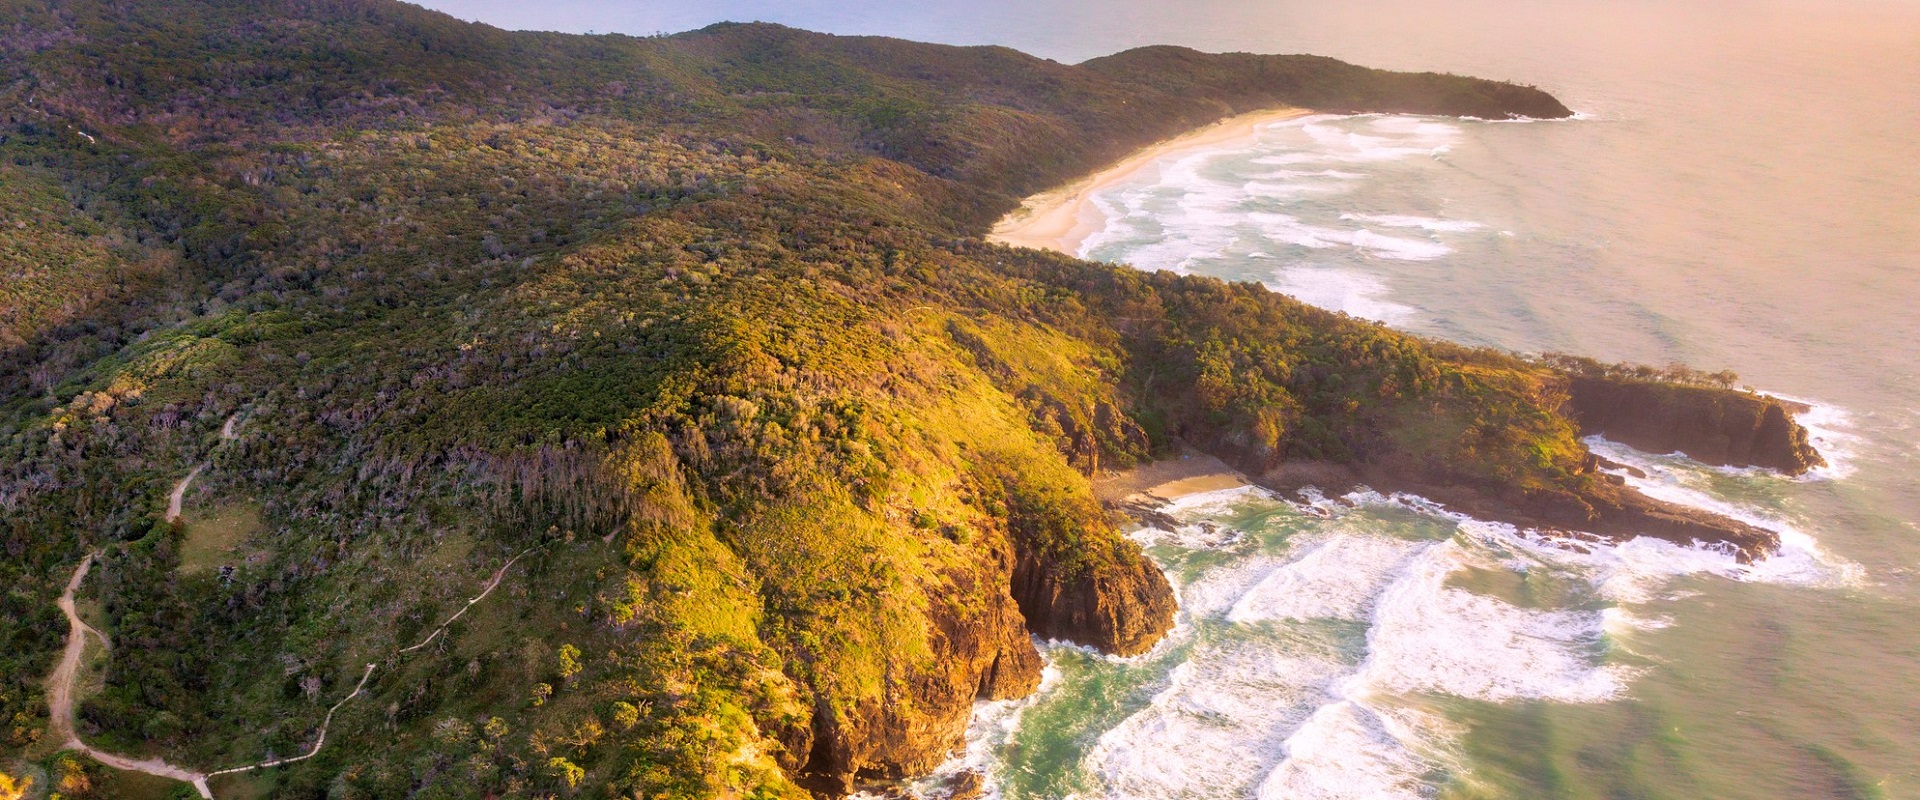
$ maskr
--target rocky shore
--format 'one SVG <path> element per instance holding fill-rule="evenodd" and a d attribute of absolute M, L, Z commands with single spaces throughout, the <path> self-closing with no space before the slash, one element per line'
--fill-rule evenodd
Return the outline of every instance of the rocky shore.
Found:
<path fill-rule="evenodd" d="M 1569 413 L 1579 422 L 1583 434 L 1597 434 L 1644 451 L 1660 453 L 1679 452 L 1704 463 L 1738 467 L 1760 466 L 1790 475 L 1800 475 L 1826 463 L 1809 441 L 1808 432 L 1794 421 L 1794 415 L 1807 410 L 1805 406 L 1755 393 L 1660 382 L 1574 375 L 1569 378 Z"/>

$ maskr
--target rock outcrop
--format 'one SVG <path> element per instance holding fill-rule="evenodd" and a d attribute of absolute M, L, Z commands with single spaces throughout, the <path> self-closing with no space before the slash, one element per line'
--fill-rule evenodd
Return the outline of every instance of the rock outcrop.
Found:
<path fill-rule="evenodd" d="M 1779 550 L 1779 534 L 1731 518 L 1658 500 L 1613 481 L 1596 481 L 1585 492 L 1541 491 L 1518 493 L 1492 493 L 1456 484 L 1427 484 L 1414 477 L 1371 472 L 1367 483 L 1375 488 L 1419 494 L 1475 518 L 1508 523 L 1524 529 L 1559 532 L 1575 536 L 1592 535 L 1615 541 L 1646 535 L 1684 545 L 1702 542 L 1730 547 L 1743 562 L 1763 557 Z"/>
<path fill-rule="evenodd" d="M 1590 535 L 1617 541 L 1645 535 L 1685 545 L 1699 541 L 1729 546 L 1743 562 L 1775 552 L 1780 544 L 1778 534 L 1734 519 L 1654 499 L 1614 480 L 1592 480 L 1584 491 L 1496 491 L 1452 481 L 1444 472 L 1421 472 L 1400 464 L 1343 465 L 1324 462 L 1287 462 L 1268 467 L 1258 460 L 1244 457 L 1226 459 L 1238 465 L 1265 468 L 1245 471 L 1260 485 L 1287 495 L 1310 485 L 1336 494 L 1364 486 L 1381 492 L 1416 494 L 1474 518 L 1505 523 L 1524 529 L 1559 532 L 1578 538 Z M 1598 458 L 1589 461 L 1588 472 L 1597 476 Z"/>
<path fill-rule="evenodd" d="M 1826 463 L 1809 442 L 1808 431 L 1793 420 L 1794 413 L 1805 410 L 1778 399 L 1751 393 L 1707 387 L 1621 378 L 1569 375 L 1569 412 L 1578 422 L 1583 434 L 1598 434 L 1625 445 L 1651 452 L 1681 452 L 1696 460 L 1717 465 L 1741 467 L 1758 466 L 1797 476 Z"/>
<path fill-rule="evenodd" d="M 964 744 L 965 730 L 974 701 L 1019 698 L 1037 689 L 1043 665 L 1019 611 L 1002 583 L 983 585 L 986 579 L 1006 580 L 1007 566 L 1003 563 L 985 574 L 949 575 L 956 593 L 928 609 L 933 655 L 930 669 L 920 670 L 888 683 L 884 696 L 838 716 L 824 701 L 816 708 L 804 763 L 785 765 L 800 774 L 802 784 L 819 795 L 845 796 L 863 781 L 890 781 L 930 772 Z M 984 608 L 970 608 L 967 599 L 985 599 Z"/>
<path fill-rule="evenodd" d="M 800 783 L 821 796 L 843 796 L 865 782 L 892 781 L 932 771 L 962 745 L 973 702 L 1026 696 L 1038 687 L 1043 665 L 1032 637 L 1070 641 L 1119 655 L 1133 655 L 1151 648 L 1172 625 L 1176 601 L 1166 578 L 1139 549 L 1100 520 L 1089 522 L 1095 535 L 1085 548 L 1099 557 L 1067 563 L 1031 545 L 1031 539 L 994 532 L 984 538 L 979 569 L 945 576 L 947 589 L 927 611 L 934 665 L 889 682 L 884 697 L 837 715 L 824 703 L 814 710 L 812 729 L 782 743 L 805 758 L 783 766 L 800 774 Z"/>
<path fill-rule="evenodd" d="M 1038 636 L 1080 643 L 1122 656 L 1136 655 L 1150 649 L 1172 626 L 1177 604 L 1170 586 L 1160 569 L 1132 547 L 1130 556 L 1064 573 L 1036 553 L 1022 553 L 1013 573 L 1013 592 L 1031 630 Z"/>

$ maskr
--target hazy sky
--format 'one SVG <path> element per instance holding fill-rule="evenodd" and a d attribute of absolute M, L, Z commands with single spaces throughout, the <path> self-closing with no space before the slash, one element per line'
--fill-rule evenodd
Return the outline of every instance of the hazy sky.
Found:
<path fill-rule="evenodd" d="M 1069 63 L 1145 44 L 1184 44 L 1212 50 L 1233 49 L 1272 51 L 1286 44 L 1300 45 L 1302 30 L 1313 29 L 1338 34 L 1345 25 L 1325 19 L 1331 15 L 1351 19 L 1386 16 L 1395 22 L 1416 22 L 1424 15 L 1453 15 L 1449 4 L 1356 0 L 1334 3 L 1279 0 L 971 0 L 967 2 L 894 0 L 553 0 L 531 4 L 522 0 L 427 0 L 422 4 L 457 16 L 507 28 L 633 34 L 686 31 L 720 21 L 768 21 L 830 33 L 886 35 L 956 44 L 1002 44 Z"/>
<path fill-rule="evenodd" d="M 1722 29 L 1729 20 L 1801 30 L 1843 9 L 1850 14 L 1886 15 L 1886 23 L 1867 27 L 1910 37 L 1920 36 L 1914 21 L 1918 0 L 968 0 L 431 0 L 421 5 L 505 28 L 642 35 L 690 30 L 720 21 L 767 21 L 838 34 L 875 34 L 954 44 L 1000 44 L 1070 63 L 1146 44 L 1181 44 L 1212 51 L 1311 52 L 1392 68 L 1497 71 L 1508 65 L 1486 60 L 1487 42 L 1578 37 L 1583 26 L 1607 29 L 1607 36 L 1682 41 Z M 1405 55 L 1415 41 L 1423 53 Z"/>

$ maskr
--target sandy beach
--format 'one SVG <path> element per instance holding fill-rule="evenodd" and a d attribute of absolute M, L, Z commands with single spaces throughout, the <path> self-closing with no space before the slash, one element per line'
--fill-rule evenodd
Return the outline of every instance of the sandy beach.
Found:
<path fill-rule="evenodd" d="M 1142 149 L 1106 169 L 1068 185 L 1027 198 L 1020 208 L 1001 220 L 989 235 L 989 240 L 997 243 L 1050 250 L 1077 256 L 1084 240 L 1104 224 L 1104 217 L 1090 199 L 1094 193 L 1126 179 L 1163 157 L 1183 151 L 1215 146 L 1252 136 L 1261 125 L 1295 118 L 1312 113 L 1304 109 L 1284 108 L 1239 115 Z"/>
<path fill-rule="evenodd" d="M 1155 508 L 1189 495 L 1235 488 L 1251 484 L 1247 477 L 1217 458 L 1188 449 L 1176 458 L 1152 462 L 1130 470 L 1108 473 L 1094 480 L 1095 495 L 1105 504 L 1123 508 Z"/>

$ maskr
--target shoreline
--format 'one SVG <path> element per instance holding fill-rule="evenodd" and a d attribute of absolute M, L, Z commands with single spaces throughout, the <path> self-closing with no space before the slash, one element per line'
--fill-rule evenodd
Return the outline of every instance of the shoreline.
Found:
<path fill-rule="evenodd" d="M 991 242 L 1013 246 L 1049 250 L 1076 257 L 1085 240 L 1105 224 L 1105 217 L 1090 201 L 1093 194 L 1128 178 L 1159 159 L 1178 152 L 1209 147 L 1252 136 L 1261 125 L 1304 117 L 1315 112 L 1297 108 L 1277 108 L 1238 115 L 1148 146 L 1103 169 L 1067 185 L 1027 197 L 1020 207 L 998 221 L 986 239 Z"/>
<path fill-rule="evenodd" d="M 1177 457 L 1149 462 L 1130 469 L 1103 474 L 1093 481 L 1095 496 L 1103 505 L 1127 511 L 1157 513 L 1159 508 L 1188 496 L 1254 485 L 1254 481 L 1215 457 L 1185 447 Z"/>

